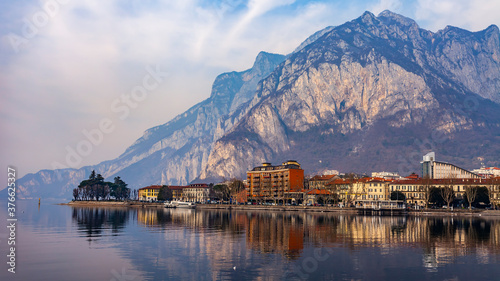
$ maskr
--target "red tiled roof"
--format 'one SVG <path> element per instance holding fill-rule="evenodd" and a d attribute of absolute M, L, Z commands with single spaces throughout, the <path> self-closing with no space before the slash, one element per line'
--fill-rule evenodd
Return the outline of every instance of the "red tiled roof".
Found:
<path fill-rule="evenodd" d="M 328 195 L 331 193 L 327 190 L 321 189 L 312 189 L 307 192 L 308 195 Z"/>

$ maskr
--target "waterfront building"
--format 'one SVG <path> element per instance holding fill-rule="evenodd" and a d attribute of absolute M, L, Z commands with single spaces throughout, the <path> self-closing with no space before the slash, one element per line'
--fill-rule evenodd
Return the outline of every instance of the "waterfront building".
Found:
<path fill-rule="evenodd" d="M 184 201 L 193 202 L 205 202 L 209 200 L 209 195 L 210 187 L 206 184 L 201 183 L 199 184 L 192 184 L 188 186 L 181 188 L 182 192 L 182 196 L 184 199 Z"/>
<path fill-rule="evenodd" d="M 151 186 L 140 188 L 138 190 L 138 196 L 139 200 L 146 201 L 157 201 L 157 197 L 160 189 L 161 189 L 162 186 L 160 185 L 151 185 Z"/>
<path fill-rule="evenodd" d="M 330 195 L 331 195 L 329 191 L 324 189 L 318 189 L 314 188 L 306 192 L 305 197 L 305 204 L 312 205 L 319 203 L 325 203 L 330 200 Z"/>
<path fill-rule="evenodd" d="M 312 189 L 325 189 L 326 184 L 327 184 L 337 178 L 339 177 L 335 175 L 316 175 L 309 179 L 309 188 Z"/>
<path fill-rule="evenodd" d="M 390 200 L 390 193 L 388 190 L 388 184 L 392 181 L 381 178 L 372 177 L 364 180 L 365 181 L 365 185 L 366 195 L 362 196 L 362 199 L 367 200 L 372 200 L 376 201 L 385 200 Z"/>
<path fill-rule="evenodd" d="M 427 177 L 431 179 L 459 178 L 480 178 L 480 176 L 464 169 L 448 163 L 444 162 L 436 161 L 435 154 L 433 151 L 423 156 L 423 161 L 421 162 L 422 168 L 422 177 L 425 178 Z"/>
<path fill-rule="evenodd" d="M 415 206 L 426 206 L 426 201 L 425 192 L 423 188 L 423 183 L 422 179 L 406 179 L 404 180 L 399 180 L 389 183 L 388 188 L 389 194 L 393 192 L 400 192 L 405 195 L 406 201 L 407 204 Z M 390 199 L 390 194 L 389 197 Z"/>
<path fill-rule="evenodd" d="M 172 192 L 172 196 L 174 201 L 178 201 L 183 200 L 183 188 L 184 190 L 185 186 L 168 186 L 168 187 Z"/>
<path fill-rule="evenodd" d="M 468 178 L 456 179 L 436 179 L 420 178 L 418 179 L 400 180 L 389 183 L 389 192 L 399 191 L 405 195 L 407 204 L 424 207 L 429 197 L 429 192 L 430 188 L 443 188 L 448 187 L 452 189 L 456 199 L 463 199 L 465 191 L 469 187 L 487 187 L 491 205 L 500 205 L 500 178 L 482 179 L 472 179 Z"/>
<path fill-rule="evenodd" d="M 304 170 L 302 169 L 297 161 L 290 160 L 285 162 L 281 165 L 273 166 L 269 163 L 264 163 L 260 166 L 255 167 L 250 171 L 247 172 L 247 181 L 249 184 L 249 188 L 248 193 L 251 199 L 288 199 L 290 193 L 294 193 L 302 191 L 304 184 Z"/>

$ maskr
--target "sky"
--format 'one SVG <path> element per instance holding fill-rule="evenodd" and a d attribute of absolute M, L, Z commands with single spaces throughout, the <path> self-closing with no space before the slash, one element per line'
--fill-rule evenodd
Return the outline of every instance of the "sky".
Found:
<path fill-rule="evenodd" d="M 284 54 L 290 53 L 311 34 L 328 26 L 337 26 L 358 17 L 366 10 L 376 14 L 387 9 L 416 20 L 420 27 L 436 32 L 449 24 L 473 31 L 483 30 L 492 24 L 500 25 L 500 0 L 418 0 L 406 1 L 390 0 L 316 1 L 294 0 L 182 0 L 177 1 L 131 0 L 84 1 L 66 0 L 26 0 L 14 1 L 0 0 L 0 164 L 4 171 L 0 173 L 0 182 L 7 183 L 7 166 L 15 167 L 18 177 L 44 169 L 71 167 L 77 168 L 116 158 L 149 128 L 166 123 L 192 106 L 210 96 L 212 82 L 218 74 L 230 71 L 241 71 L 251 67 L 259 51 Z"/>

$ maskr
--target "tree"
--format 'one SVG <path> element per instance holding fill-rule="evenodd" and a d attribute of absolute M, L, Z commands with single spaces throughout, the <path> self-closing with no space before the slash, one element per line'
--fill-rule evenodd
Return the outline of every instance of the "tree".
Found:
<path fill-rule="evenodd" d="M 317 203 L 320 205 L 323 205 L 325 202 L 325 200 L 321 194 L 317 199 Z"/>
<path fill-rule="evenodd" d="M 165 185 L 163 185 L 159 191 L 157 199 L 162 201 L 165 200 L 171 201 L 173 198 L 173 194 L 172 190 Z"/>
<path fill-rule="evenodd" d="M 483 207 L 485 205 L 489 205 L 490 203 L 490 199 L 488 193 L 488 188 L 485 186 L 476 186 L 477 192 L 475 199 L 473 202 L 473 204 L 477 206 L 478 204 L 483 203 Z"/>
<path fill-rule="evenodd" d="M 109 198 L 110 191 L 109 187 L 111 183 L 105 181 L 101 174 L 96 174 L 94 169 L 90 175 L 88 179 L 81 182 L 78 187 L 79 193 L 83 196 L 80 196 L 86 200 L 97 200 Z"/>
<path fill-rule="evenodd" d="M 353 173 L 349 173 L 348 176 L 347 183 L 345 186 L 344 184 L 345 202 L 346 200 L 345 204 L 348 208 L 351 205 L 354 200 L 354 189 L 356 178 L 355 174 Z"/>
<path fill-rule="evenodd" d="M 79 190 L 78 188 L 74 188 L 73 191 L 74 202 L 75 200 L 76 202 L 79 198 L 80 194 L 79 195 Z"/>
<path fill-rule="evenodd" d="M 224 201 L 228 201 L 230 196 L 230 191 L 227 185 L 223 184 L 218 184 L 214 186 L 214 190 L 217 198 Z"/>
<path fill-rule="evenodd" d="M 442 206 L 446 203 L 441 195 L 440 188 L 435 187 L 431 187 L 429 190 L 430 195 L 429 202 L 429 203 L 433 203 L 436 206 Z"/>
<path fill-rule="evenodd" d="M 473 186 L 466 186 L 465 191 L 465 198 L 468 203 L 469 208 L 471 211 L 472 207 L 472 204 L 476 198 L 477 194 L 477 187 Z"/>
<path fill-rule="evenodd" d="M 440 194 L 446 204 L 446 205 L 449 209 L 450 207 L 451 202 L 453 202 L 455 198 L 455 195 L 453 189 L 451 185 L 447 186 L 442 187 L 444 188 L 440 188 Z"/>
<path fill-rule="evenodd" d="M 130 190 L 131 189 L 127 188 L 127 184 L 118 176 L 114 178 L 114 181 L 112 185 L 111 183 L 111 188 L 110 195 L 114 197 L 117 200 L 125 200 L 129 198 L 130 196 Z"/>
<path fill-rule="evenodd" d="M 406 199 L 406 198 L 405 194 L 400 191 L 392 191 L 390 195 L 390 200 L 401 200 L 405 201 Z"/>
<path fill-rule="evenodd" d="M 229 190 L 230 195 L 234 200 L 232 201 L 237 201 L 235 200 L 236 195 L 240 193 L 241 191 L 245 190 L 245 186 L 243 182 L 241 180 L 234 178 L 230 180 L 228 188 Z"/>
<path fill-rule="evenodd" d="M 421 189 L 420 191 L 422 192 L 424 199 L 426 208 L 428 208 L 431 197 L 432 180 L 429 175 L 427 175 L 422 178 L 422 184 Z"/>
<path fill-rule="evenodd" d="M 440 190 L 440 192 L 441 196 L 446 204 L 447 207 L 450 208 L 450 204 L 455 200 L 455 193 L 453 189 L 453 187 L 455 176 L 454 174 L 450 174 L 444 181 L 444 186 Z"/>

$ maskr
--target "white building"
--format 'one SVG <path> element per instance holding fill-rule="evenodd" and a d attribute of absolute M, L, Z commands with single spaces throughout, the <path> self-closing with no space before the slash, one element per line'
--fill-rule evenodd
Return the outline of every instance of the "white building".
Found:
<path fill-rule="evenodd" d="M 372 172 L 371 177 L 376 178 L 393 179 L 397 179 L 401 178 L 399 174 L 394 172 L 388 172 L 382 171 L 384 172 Z"/>
<path fill-rule="evenodd" d="M 476 169 L 472 171 L 472 172 L 482 176 L 489 177 L 500 177 L 500 168 L 494 167 L 481 167 L 480 169 Z"/>
<path fill-rule="evenodd" d="M 432 179 L 458 178 L 466 179 L 467 178 L 480 178 L 480 176 L 476 174 L 454 165 L 444 162 L 436 161 L 435 154 L 433 151 L 423 156 L 422 167 L 422 177 L 428 177 Z"/>

